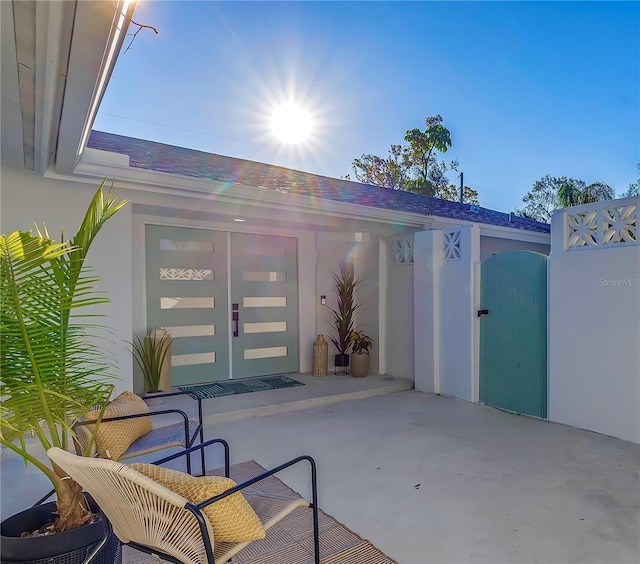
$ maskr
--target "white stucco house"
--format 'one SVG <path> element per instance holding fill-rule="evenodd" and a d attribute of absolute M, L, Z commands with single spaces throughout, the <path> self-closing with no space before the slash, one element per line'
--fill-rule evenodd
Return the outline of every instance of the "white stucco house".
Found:
<path fill-rule="evenodd" d="M 312 363 L 312 345 L 317 335 L 331 331 L 325 304 L 334 304 L 332 275 L 343 261 L 350 261 L 362 283 L 357 298 L 363 304 L 357 321 L 374 340 L 372 371 L 413 380 L 417 389 L 460 397 L 470 401 L 494 403 L 481 379 L 482 361 L 481 324 L 492 316 L 481 303 L 482 265 L 495 256 L 525 249 L 545 258 L 552 251 L 550 225 L 483 208 L 258 163 L 92 130 L 93 122 L 121 46 L 135 3 L 110 0 L 91 2 L 0 2 L 2 21 L 2 159 L 0 195 L 2 233 L 46 222 L 50 233 L 74 230 L 100 180 L 113 177 L 119 193 L 132 202 L 106 226 L 92 249 L 92 263 L 111 299 L 109 323 L 114 333 L 114 347 L 121 369 L 120 389 L 141 390 L 126 341 L 152 326 L 170 326 L 176 339 L 172 362 L 180 376 L 176 385 L 281 372 L 310 372 Z M 545 313 L 545 333 L 535 333 L 544 350 L 537 360 L 544 365 L 545 385 L 534 393 L 544 397 L 544 414 L 547 418 L 546 293 L 538 305 Z M 615 435 L 640 442 L 633 432 L 634 413 Z M 633 262 L 639 255 L 636 240 L 624 242 Z M 625 360 L 631 388 L 636 356 Z M 562 414 L 562 402 L 549 402 Z"/>

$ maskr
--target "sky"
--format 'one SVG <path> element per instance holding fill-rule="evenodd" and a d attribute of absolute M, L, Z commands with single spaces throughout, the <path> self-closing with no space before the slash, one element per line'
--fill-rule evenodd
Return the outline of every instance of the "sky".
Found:
<path fill-rule="evenodd" d="M 391 144 L 402 143 L 406 130 L 425 127 L 425 117 L 440 114 L 451 133 L 452 146 L 442 158 L 458 161 L 466 184 L 479 191 L 480 205 L 505 212 L 523 207 L 522 198 L 544 174 L 609 183 L 620 194 L 637 179 L 640 156 L 640 2 L 212 2 L 139 0 L 133 20 L 159 30 L 144 29 L 126 41 L 96 118 L 94 129 L 341 178 L 350 173 L 353 159 L 370 152 L 385 157 Z M 273 135 L 269 120 L 275 108 L 290 100 L 308 112 L 315 126 L 306 141 L 288 145 Z M 451 172 L 450 181 L 458 186 L 457 172 Z"/>

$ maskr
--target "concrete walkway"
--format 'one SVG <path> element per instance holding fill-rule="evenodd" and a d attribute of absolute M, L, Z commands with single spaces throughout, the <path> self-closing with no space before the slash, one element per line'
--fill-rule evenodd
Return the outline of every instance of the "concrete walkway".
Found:
<path fill-rule="evenodd" d="M 379 390 L 384 377 L 369 377 L 362 381 L 342 376 L 325 382 L 322 393 L 317 380 L 308 386 L 205 401 L 206 438 L 223 437 L 230 441 L 232 462 L 254 459 L 267 468 L 304 452 L 315 457 L 318 462 L 320 507 L 402 564 L 505 562 L 601 563 L 640 562 L 640 446 L 573 428 L 517 416 L 467 402 L 424 394 L 410 390 L 337 402 L 328 391 L 333 386 L 356 386 L 346 393 Z M 28 477 L 15 457 L 2 457 L 2 511 L 34 502 L 34 491 L 44 489 L 37 472 L 31 470 Z M 303 495 L 307 495 L 307 476 L 303 470 L 289 469 L 281 479 Z M 251 406 L 229 408 L 227 400 L 255 402 L 256 414 L 270 406 L 271 414 L 240 419 L 238 414 Z M 295 410 L 272 408 L 277 402 L 263 398 L 305 389 L 307 396 L 281 403 Z M 322 403 L 302 410 L 298 402 L 306 399 Z M 208 457 L 208 466 L 220 465 L 220 456 L 214 453 Z M 221 415 L 228 409 L 228 421 Z"/>
<path fill-rule="evenodd" d="M 640 446 L 593 433 L 514 415 L 461 401 L 410 391 L 217 425 L 209 430 L 208 437 L 223 436 L 232 444 L 232 462 L 253 458 L 268 468 L 304 452 L 316 457 L 319 469 L 320 507 L 401 563 L 587 563 L 640 562 L 640 488 L 638 477 Z M 305 496 L 305 476 L 291 470 L 282 479 Z"/>

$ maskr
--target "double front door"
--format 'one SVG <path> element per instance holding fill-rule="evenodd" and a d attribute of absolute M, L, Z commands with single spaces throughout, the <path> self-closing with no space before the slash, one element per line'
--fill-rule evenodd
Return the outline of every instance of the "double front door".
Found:
<path fill-rule="evenodd" d="M 167 329 L 174 339 L 171 350 L 172 386 L 180 386 L 228 379 L 298 371 L 297 246 L 294 238 L 234 233 L 152 225 L 146 225 L 146 286 L 147 326 Z"/>

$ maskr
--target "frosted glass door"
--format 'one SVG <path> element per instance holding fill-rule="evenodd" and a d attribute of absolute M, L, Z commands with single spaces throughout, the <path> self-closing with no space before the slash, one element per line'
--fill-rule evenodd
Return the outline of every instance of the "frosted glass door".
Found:
<path fill-rule="evenodd" d="M 231 234 L 231 290 L 233 373 L 236 378 L 298 371 L 298 365 L 297 254 L 296 240 L 292 238 L 243 234 Z"/>
<path fill-rule="evenodd" d="M 147 327 L 162 327 L 168 330 L 174 339 L 172 346 L 171 365 L 172 387 L 228 379 L 229 375 L 227 236 L 225 232 L 147 225 L 146 234 Z"/>

